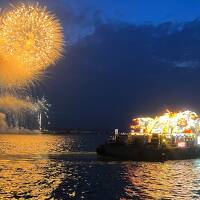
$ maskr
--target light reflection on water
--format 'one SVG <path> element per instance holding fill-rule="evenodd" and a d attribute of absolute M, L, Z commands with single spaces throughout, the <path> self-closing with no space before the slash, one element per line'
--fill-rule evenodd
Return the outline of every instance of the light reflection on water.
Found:
<path fill-rule="evenodd" d="M 37 153 L 38 154 L 54 152 L 71 151 L 71 145 L 74 143 L 73 138 L 61 136 L 36 134 L 30 135 L 20 135 L 10 134 L 12 135 L 7 134 L 8 135 L 4 134 L 0 135 L 0 143 L 1 147 L 0 150 L 0 154 L 12 154 L 10 155 L 17 154 L 33 154 Z"/>
<path fill-rule="evenodd" d="M 46 198 L 51 197 L 52 190 L 56 189 L 64 177 L 63 169 L 62 163 L 56 163 L 52 161 L 45 160 L 31 161 L 15 161 L 1 160 L 0 163 L 1 167 L 0 168 L 0 198 L 4 199 L 15 198 L 17 199 L 22 198 L 42 199 Z"/>
<path fill-rule="evenodd" d="M 88 154 L 72 156 L 67 154 L 61 158 L 56 156 L 52 159 L 49 155 L 51 153 L 72 152 L 77 151 L 95 151 L 95 148 L 98 144 L 103 142 L 105 136 L 97 135 L 83 135 L 78 135 L 57 136 L 53 135 L 0 135 L 0 199 L 70 199 L 79 199 L 98 200 L 106 199 L 110 200 L 119 199 L 178 199 L 182 200 L 196 199 L 200 199 L 200 160 L 168 161 L 163 163 L 137 162 L 127 162 L 105 161 L 100 160 L 94 155 Z M 27 155 L 38 154 L 38 157 L 29 156 Z M 42 156 L 44 154 L 47 156 Z"/>
<path fill-rule="evenodd" d="M 159 199 L 181 199 L 179 200 L 186 199 L 184 200 L 191 199 L 200 199 L 200 160 L 186 160 L 184 161 L 168 161 L 164 163 L 149 163 L 145 162 L 135 163 L 127 163 L 124 167 L 124 177 L 128 182 L 125 188 L 125 193 L 126 191 L 127 196 L 138 198 Z"/>

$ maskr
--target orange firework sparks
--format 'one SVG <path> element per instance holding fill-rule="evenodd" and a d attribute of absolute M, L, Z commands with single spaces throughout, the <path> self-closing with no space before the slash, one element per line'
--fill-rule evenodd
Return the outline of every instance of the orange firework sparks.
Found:
<path fill-rule="evenodd" d="M 6 58 L 4 57 L 0 57 L 0 85 L 3 86 L 4 86 L 4 88 L 10 89 L 23 88 L 28 82 L 28 85 L 32 85 L 37 81 L 39 80 L 41 73 L 40 71 L 36 70 L 33 68 L 29 68 L 24 66 L 20 63 L 15 58 L 11 56 L 7 56 Z"/>
<path fill-rule="evenodd" d="M 59 21 L 53 14 L 49 13 L 46 9 L 41 7 L 37 4 L 33 5 L 20 4 L 19 6 L 12 6 L 7 10 L 1 13 L 0 20 L 0 47 L 0 84 L 7 88 L 7 86 L 14 87 L 20 87 L 28 85 L 38 78 L 35 78 L 45 70 L 49 65 L 53 64 L 62 56 L 64 40 L 62 29 Z"/>

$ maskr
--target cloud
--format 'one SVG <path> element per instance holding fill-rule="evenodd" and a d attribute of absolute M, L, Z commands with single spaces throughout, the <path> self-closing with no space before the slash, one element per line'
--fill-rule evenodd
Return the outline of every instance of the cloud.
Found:
<path fill-rule="evenodd" d="M 198 106 L 200 99 L 200 95 L 198 92 L 200 83 L 199 76 L 200 72 L 199 57 L 198 57 L 200 45 L 197 37 L 192 37 L 199 28 L 197 23 L 191 27 L 190 24 L 185 24 L 184 30 L 178 30 L 170 31 L 166 28 L 161 30 L 161 26 L 138 26 L 127 24 L 108 24 L 100 25 L 95 29 L 94 33 L 80 40 L 71 47 L 65 60 L 55 69 L 54 73 L 56 82 L 52 82 L 51 79 L 47 82 L 48 87 L 46 91 L 53 106 L 54 112 L 51 117 L 53 127 L 57 125 L 60 127 L 102 128 L 127 127 L 129 121 L 133 116 L 151 114 L 155 114 L 168 108 L 177 109 L 193 109 L 200 112 Z M 179 67 L 184 65 L 186 67 Z"/>
<path fill-rule="evenodd" d="M 101 10 L 95 9 L 87 5 L 81 7 L 77 7 L 78 3 L 74 3 L 71 1 L 59 0 L 55 1 L 43 0 L 30 0 L 29 2 L 35 3 L 38 2 L 43 6 L 47 6 L 47 8 L 51 11 L 56 14 L 56 15 L 60 20 L 64 28 L 65 37 L 67 43 L 73 43 L 77 41 L 85 36 L 93 33 L 95 26 L 96 26 L 102 22 L 102 16 L 101 18 L 102 13 Z M 20 2 L 24 2 L 26 3 L 27 1 L 5 0 L 4 0 L 0 2 L 0 7 L 5 8 L 9 6 L 9 4 L 13 4 L 15 5 L 19 3 Z"/>
<path fill-rule="evenodd" d="M 94 30 L 95 26 L 101 22 L 101 12 L 97 10 L 93 12 L 93 11 L 90 10 L 90 8 L 85 8 L 81 10 L 78 11 L 78 12 L 66 6 L 64 9 L 59 6 L 61 5 L 57 5 L 57 6 L 53 8 L 57 14 L 61 21 L 64 27 L 65 34 L 66 36 L 66 40 L 73 43 L 87 35 L 92 34 Z"/>
<path fill-rule="evenodd" d="M 184 68 L 194 68 L 199 65 L 199 62 L 191 61 L 183 61 L 181 62 L 176 62 L 174 63 L 175 67 Z"/>

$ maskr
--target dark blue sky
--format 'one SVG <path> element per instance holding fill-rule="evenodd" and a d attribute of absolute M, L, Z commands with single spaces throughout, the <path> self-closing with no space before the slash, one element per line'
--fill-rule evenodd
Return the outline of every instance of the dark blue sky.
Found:
<path fill-rule="evenodd" d="M 188 109 L 192 109 L 200 114 L 200 95 L 199 91 L 200 85 L 200 19 L 200 2 L 195 0 L 93 0 L 38 0 L 42 5 L 47 5 L 49 9 L 56 13 L 64 27 L 66 43 L 66 50 L 63 59 L 54 67 L 52 67 L 48 73 L 49 78 L 44 80 L 38 89 L 34 89 L 34 93 L 45 94 L 52 106 L 50 114 L 51 128 L 114 128 L 118 127 L 123 129 L 127 127 L 132 117 L 140 116 L 153 115 L 161 113 L 166 109 L 179 110 Z M 0 5 L 5 5 L 9 2 L 16 2 L 16 0 L 1 0 Z"/>
<path fill-rule="evenodd" d="M 44 3 L 48 2 L 49 6 L 55 9 L 56 5 L 60 4 L 65 10 L 59 12 L 63 12 L 67 11 L 68 15 L 71 10 L 71 23 L 68 23 L 68 19 L 63 20 L 66 26 L 66 29 L 71 29 L 70 33 L 71 35 L 67 38 L 77 38 L 83 36 L 81 35 L 90 34 L 93 30 L 93 26 L 95 25 L 96 21 L 125 23 L 136 24 L 151 24 L 149 23 L 157 24 L 168 21 L 181 22 L 186 21 L 190 21 L 200 17 L 200 2 L 197 0 L 59 0 L 55 2 L 46 0 L 40 1 Z M 66 30 L 67 34 L 70 30 Z"/>
<path fill-rule="evenodd" d="M 83 0 L 65 0 L 67 7 L 70 3 L 77 10 L 85 8 L 90 8 L 96 10 L 100 10 L 105 18 L 112 19 L 132 23 L 141 23 L 148 22 L 159 23 L 164 21 L 173 20 L 180 21 L 191 20 L 199 16 L 200 10 L 200 2 L 197 0 L 113 0 Z"/>
<path fill-rule="evenodd" d="M 69 9 L 73 10 L 71 21 L 71 24 L 67 24 L 67 18 L 66 21 L 66 29 L 67 35 L 70 41 L 86 35 L 86 34 L 90 34 L 93 30 L 94 25 L 98 22 L 112 22 L 136 24 L 151 24 L 149 23 L 157 24 L 168 21 L 181 22 L 186 21 L 190 21 L 200 17 L 200 2 L 197 0 L 113 0 L 61 0 L 56 2 L 63 6 L 65 3 L 65 8 L 69 13 Z M 81 17 L 78 22 L 77 17 Z M 51 4 L 49 0 L 49 4 Z"/>
<path fill-rule="evenodd" d="M 149 23 L 157 24 L 168 21 L 181 22 L 186 21 L 190 21 L 200 17 L 200 2 L 197 0 L 27 0 L 23 0 L 25 2 L 38 2 L 41 4 L 46 5 L 54 12 L 60 17 L 65 29 L 66 40 L 70 42 L 77 41 L 77 39 L 93 32 L 94 30 L 94 26 L 98 23 L 106 22 L 138 24 L 151 24 Z M 22 2 L 22 0 L 5 0 L 1 0 L 0 5 L 7 5 L 10 3 Z"/>

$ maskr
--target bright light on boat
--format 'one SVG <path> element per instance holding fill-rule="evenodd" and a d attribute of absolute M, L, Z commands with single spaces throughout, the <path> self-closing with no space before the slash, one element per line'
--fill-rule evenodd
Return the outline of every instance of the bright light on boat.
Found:
<path fill-rule="evenodd" d="M 200 145 L 200 136 L 198 136 L 197 139 L 197 144 Z"/>
<path fill-rule="evenodd" d="M 200 117 L 194 112 L 187 110 L 182 112 L 176 112 L 178 113 L 168 111 L 163 115 L 152 118 L 147 117 L 145 118 L 137 118 L 132 120 L 131 126 L 131 130 L 133 130 L 133 132 L 148 134 L 156 133 L 159 134 L 164 135 L 167 137 L 169 137 L 173 135 L 182 136 L 188 136 L 191 134 L 195 135 L 196 134 L 200 131 Z"/>
<path fill-rule="evenodd" d="M 185 142 L 178 142 L 178 147 L 183 148 L 186 146 Z"/>

